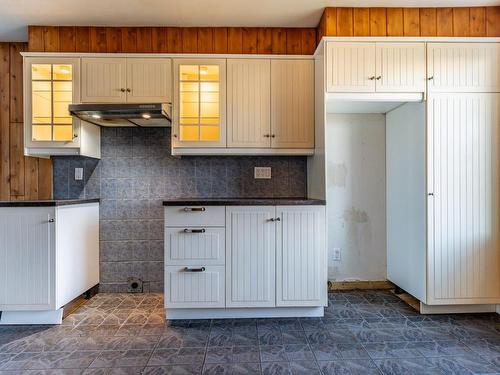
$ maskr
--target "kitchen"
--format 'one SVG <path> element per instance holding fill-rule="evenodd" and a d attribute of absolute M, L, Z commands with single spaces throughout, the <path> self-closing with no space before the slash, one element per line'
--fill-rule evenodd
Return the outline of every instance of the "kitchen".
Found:
<path fill-rule="evenodd" d="M 468 371 L 497 372 L 495 349 L 484 350 L 497 340 L 495 307 L 499 300 L 498 251 L 492 230 L 497 211 L 483 208 L 496 201 L 495 188 L 483 195 L 469 193 L 482 233 L 492 233 L 490 244 L 484 244 L 475 258 L 475 246 L 469 247 L 471 263 L 451 264 L 459 270 L 442 274 L 425 256 L 425 210 L 428 191 L 425 186 L 425 119 L 439 106 L 440 95 L 477 103 L 463 110 L 474 111 L 484 129 L 466 147 L 480 147 L 498 122 L 498 50 L 497 7 L 464 8 L 325 8 L 317 28 L 28 26 L 27 43 L 1 43 L 8 97 L 2 116 L 7 143 L 8 187 L 2 186 L 1 219 L 4 288 L 0 302 L 6 354 L 0 370 L 7 373 L 54 369 L 86 373 L 114 371 L 173 373 L 335 373 L 339 371 L 389 373 L 391 368 L 442 371 L 454 361 Z M 437 56 L 465 56 L 466 79 L 454 81 L 453 75 L 444 83 Z M 493 142 L 484 157 L 465 165 L 465 173 L 495 170 L 486 160 L 497 150 Z M 366 242 L 348 243 L 339 216 L 355 224 Z M 464 184 L 472 189 L 483 189 L 498 176 L 483 172 Z M 395 286 L 417 298 L 420 314 L 387 289 Z M 71 314 L 63 306 L 82 294 L 89 298 Z M 438 312 L 455 323 L 434 329 Z M 358 146 L 362 159 L 349 159 L 339 152 L 351 152 Z M 384 288 L 342 292 L 340 286 L 357 289 L 378 284 Z M 388 79 L 392 70 L 407 74 L 400 82 Z M 411 219 L 397 208 L 412 201 Z M 473 239 L 476 222 L 463 222 Z M 51 334 L 69 345 L 60 347 L 49 339 Z M 66 334 L 42 324 L 60 324 Z M 52 355 L 61 359 L 50 364 L 42 359 Z M 447 25 L 436 20 L 451 22 L 451 34 L 441 28 Z M 423 350 L 432 343 L 435 354 Z M 395 53 L 408 59 L 398 63 Z M 358 138 L 348 134 L 357 128 Z"/>

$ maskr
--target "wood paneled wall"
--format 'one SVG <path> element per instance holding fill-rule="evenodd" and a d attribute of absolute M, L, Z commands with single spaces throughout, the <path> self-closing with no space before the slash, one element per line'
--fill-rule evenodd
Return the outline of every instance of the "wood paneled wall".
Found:
<path fill-rule="evenodd" d="M 494 7 L 471 7 L 447 8 L 325 8 L 324 12 L 317 30 L 317 37 L 318 43 L 323 36 L 416 36 L 429 37 L 435 36 L 448 37 L 500 37 L 500 6 Z"/>
<path fill-rule="evenodd" d="M 61 52 L 132 53 L 192 53 L 249 54 L 313 54 L 316 47 L 316 28 L 256 28 L 234 27 L 83 27 L 49 26 L 29 26 L 29 51 Z"/>
<path fill-rule="evenodd" d="M 27 49 L 27 43 L 0 43 L 0 200 L 50 199 L 52 195 L 52 169 L 50 160 L 28 157 L 24 157 L 23 134 L 23 92 L 22 73 L 23 69 L 21 52 Z"/>

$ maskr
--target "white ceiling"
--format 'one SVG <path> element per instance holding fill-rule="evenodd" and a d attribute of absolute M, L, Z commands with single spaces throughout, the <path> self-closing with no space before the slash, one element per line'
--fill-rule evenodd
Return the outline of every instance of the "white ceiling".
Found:
<path fill-rule="evenodd" d="M 354 2 L 350 0 L 184 0 L 0 0 L 0 41 L 27 41 L 27 25 L 72 25 L 145 26 L 247 26 L 292 27 L 316 27 L 325 6 L 389 6 L 393 7 L 404 6 L 479 6 L 500 4 L 499 0 L 367 0 Z"/>

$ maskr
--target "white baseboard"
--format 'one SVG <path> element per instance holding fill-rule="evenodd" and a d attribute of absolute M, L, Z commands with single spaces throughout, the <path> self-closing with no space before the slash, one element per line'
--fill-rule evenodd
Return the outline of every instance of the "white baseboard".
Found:
<path fill-rule="evenodd" d="M 215 308 L 193 309 L 166 309 L 166 318 L 170 320 L 195 319 L 214 319 L 247 318 L 274 318 L 297 317 L 324 317 L 324 307 L 320 306 L 318 307 L 291 307 L 269 308 Z"/>
<path fill-rule="evenodd" d="M 498 312 L 498 306 L 490 304 L 466 305 L 427 305 L 421 302 L 420 303 L 420 314 L 437 314 L 460 313 L 475 313 L 494 312 Z"/>
<path fill-rule="evenodd" d="M 63 315 L 63 308 L 53 311 L 3 311 L 0 318 L 0 325 L 15 325 L 38 324 L 48 324 L 52 325 L 57 324 L 61 324 Z"/>

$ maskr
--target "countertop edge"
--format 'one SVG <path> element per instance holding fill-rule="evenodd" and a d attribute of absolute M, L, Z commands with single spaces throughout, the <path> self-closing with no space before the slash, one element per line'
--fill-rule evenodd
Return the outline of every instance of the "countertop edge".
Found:
<path fill-rule="evenodd" d="M 74 205 L 82 204 L 99 203 L 101 198 L 94 198 L 92 199 L 80 199 L 58 200 L 42 200 L 20 201 L 0 201 L 0 207 L 52 207 Z"/>
<path fill-rule="evenodd" d="M 257 198 L 253 199 L 205 199 L 167 200 L 163 201 L 163 206 L 196 206 L 200 205 L 207 206 L 241 206 L 264 205 L 274 206 L 283 205 L 326 205 L 326 201 L 317 199 L 259 199 Z"/>

